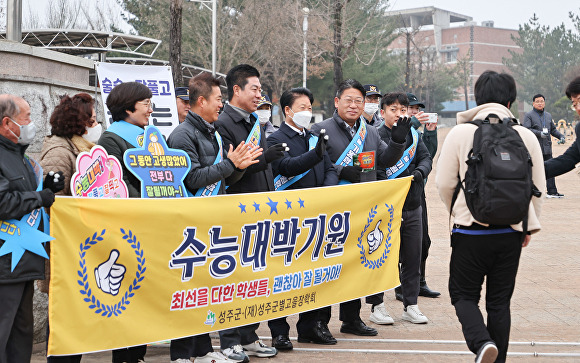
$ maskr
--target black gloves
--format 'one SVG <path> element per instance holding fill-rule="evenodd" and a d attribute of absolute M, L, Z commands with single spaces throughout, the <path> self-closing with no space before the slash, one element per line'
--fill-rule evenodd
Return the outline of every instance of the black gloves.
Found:
<path fill-rule="evenodd" d="M 359 166 L 344 166 L 341 171 L 340 176 L 341 179 L 344 179 L 353 183 L 357 183 L 361 181 L 362 168 Z"/>
<path fill-rule="evenodd" d="M 51 189 L 47 188 L 39 192 L 41 199 L 43 208 L 44 207 L 50 207 L 54 202 L 55 201 L 55 197 L 54 193 Z"/>
<path fill-rule="evenodd" d="M 50 189 L 53 193 L 56 193 L 64 189 L 64 181 L 63 172 L 56 172 L 50 171 L 46 176 L 44 181 L 43 183 L 43 187 L 46 188 Z"/>
<path fill-rule="evenodd" d="M 265 159 L 267 163 L 271 163 L 271 162 L 281 158 L 284 156 L 284 152 L 289 150 L 286 143 L 280 143 L 272 146 L 267 149 L 264 153 Z"/>
<path fill-rule="evenodd" d="M 407 117 L 400 117 L 392 128 L 391 135 L 391 139 L 395 142 L 401 144 L 405 142 L 407 134 L 409 133 L 411 126 L 411 118 Z"/>
<path fill-rule="evenodd" d="M 415 169 L 412 173 L 413 179 L 414 182 L 422 184 L 424 179 L 423 175 L 419 170 Z"/>
<path fill-rule="evenodd" d="M 326 146 L 329 138 L 329 136 L 325 134 L 325 129 L 321 129 L 319 135 L 317 143 L 315 149 L 315 151 L 319 159 L 323 159 L 324 154 L 326 150 Z"/>

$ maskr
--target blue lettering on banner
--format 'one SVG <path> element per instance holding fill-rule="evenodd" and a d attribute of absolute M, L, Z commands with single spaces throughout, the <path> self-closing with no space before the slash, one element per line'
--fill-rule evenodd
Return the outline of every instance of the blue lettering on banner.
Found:
<path fill-rule="evenodd" d="M 185 237 L 180 246 L 172 253 L 170 262 L 169 263 L 169 267 L 173 269 L 182 268 L 182 274 L 181 281 L 184 282 L 188 281 L 193 277 L 194 271 L 194 266 L 201 266 L 205 265 L 207 256 L 201 254 L 203 254 L 207 246 L 201 241 L 195 238 L 196 231 L 196 227 L 187 227 L 184 233 Z M 188 249 L 195 256 L 183 256 Z"/>
<path fill-rule="evenodd" d="M 224 278 L 230 276 L 235 271 L 236 265 L 236 260 L 234 255 L 238 253 L 239 247 L 237 241 L 237 237 L 220 237 L 222 226 L 212 227 L 209 233 L 210 236 L 211 246 L 208 253 L 208 257 L 213 259 L 210 265 L 210 273 L 213 278 Z"/>

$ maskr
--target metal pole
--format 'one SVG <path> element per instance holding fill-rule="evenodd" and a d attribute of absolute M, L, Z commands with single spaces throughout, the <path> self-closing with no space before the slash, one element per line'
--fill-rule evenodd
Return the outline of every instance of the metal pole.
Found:
<path fill-rule="evenodd" d="M 217 0 L 212 0 L 212 74 L 215 78 L 216 72 L 216 56 L 217 34 Z"/>
<path fill-rule="evenodd" d="M 305 8 L 302 9 L 304 15 L 303 24 L 303 36 L 304 40 L 303 45 L 303 87 L 306 88 L 307 70 L 307 37 L 308 23 L 308 19 L 309 9 L 305 7 Z"/>
<path fill-rule="evenodd" d="M 7 4 L 7 8 L 6 39 L 10 41 L 21 42 L 22 36 L 22 0 L 8 0 Z"/>

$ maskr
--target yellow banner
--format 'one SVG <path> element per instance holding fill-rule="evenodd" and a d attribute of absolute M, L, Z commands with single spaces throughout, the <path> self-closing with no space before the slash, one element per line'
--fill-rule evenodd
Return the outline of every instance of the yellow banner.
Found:
<path fill-rule="evenodd" d="M 397 264 L 399 254 L 401 210 L 412 178 L 403 178 L 387 181 L 290 191 L 165 200 L 147 199 L 118 199 L 58 198 L 51 209 L 51 230 L 55 239 L 51 244 L 51 276 L 49 300 L 50 337 L 48 347 L 48 355 L 64 355 L 113 349 L 194 335 L 276 318 L 362 297 L 393 288 L 399 284 Z"/>

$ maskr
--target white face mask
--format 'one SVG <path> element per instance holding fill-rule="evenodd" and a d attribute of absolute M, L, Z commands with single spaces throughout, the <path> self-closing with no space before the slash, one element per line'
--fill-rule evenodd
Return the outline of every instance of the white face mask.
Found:
<path fill-rule="evenodd" d="M 312 120 L 312 112 L 310 111 L 301 111 L 294 113 L 294 114 L 291 118 L 296 126 L 300 128 L 304 128 L 309 129 L 311 118 Z"/>
<path fill-rule="evenodd" d="M 96 144 L 99 139 L 101 136 L 102 132 L 102 128 L 100 124 L 95 125 L 97 126 L 91 127 L 86 127 L 87 132 L 81 136 L 83 137 L 83 138 L 90 142 L 94 144 Z"/>
<path fill-rule="evenodd" d="M 377 112 L 379 108 L 379 104 L 377 103 L 373 103 L 367 102 L 366 104 L 365 102 L 364 110 L 366 114 L 372 115 L 376 112 Z"/>
<path fill-rule="evenodd" d="M 20 129 L 20 136 L 16 136 L 16 134 L 10 130 L 9 131 L 18 139 L 17 143 L 23 145 L 29 145 L 33 140 L 36 132 L 36 128 L 34 123 L 32 122 L 26 125 L 21 125 L 17 123 L 17 122 L 10 118 L 10 120 L 16 124 Z"/>
<path fill-rule="evenodd" d="M 262 110 L 256 110 L 255 112 L 258 116 L 259 123 L 262 125 L 266 124 L 270 119 L 271 115 L 271 111 L 270 110 L 266 110 L 260 109 Z"/>

